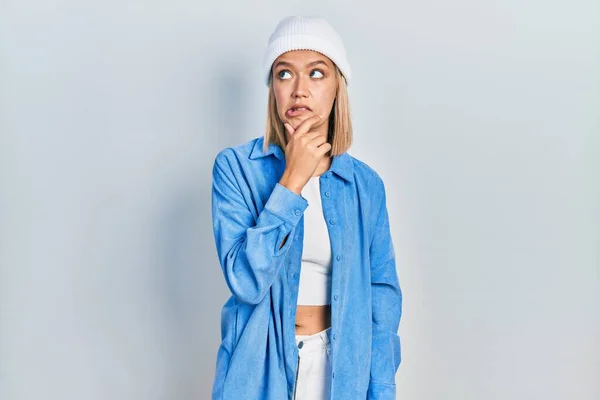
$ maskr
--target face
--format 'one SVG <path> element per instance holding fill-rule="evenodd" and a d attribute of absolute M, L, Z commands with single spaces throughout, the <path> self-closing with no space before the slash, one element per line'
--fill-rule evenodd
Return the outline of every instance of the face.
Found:
<path fill-rule="evenodd" d="M 317 130 L 327 135 L 328 122 L 336 94 L 336 85 L 334 64 L 329 58 L 317 52 L 309 50 L 297 50 L 284 53 L 273 62 L 273 89 L 279 117 L 282 121 L 290 124 L 296 129 L 301 122 L 315 114 L 321 115 L 322 123 L 313 126 L 310 130 Z"/>

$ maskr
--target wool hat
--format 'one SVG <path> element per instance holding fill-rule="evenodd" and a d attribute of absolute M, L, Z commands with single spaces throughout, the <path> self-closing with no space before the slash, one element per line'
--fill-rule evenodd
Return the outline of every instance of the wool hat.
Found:
<path fill-rule="evenodd" d="M 333 29 L 325 19 L 321 17 L 305 16 L 289 16 L 284 18 L 279 22 L 274 31 L 269 37 L 268 46 L 264 55 L 263 66 L 263 71 L 266 85 L 268 85 L 272 64 L 281 54 L 293 50 L 311 50 L 316 51 L 330 58 L 337 66 L 346 80 L 348 86 L 351 75 L 351 71 L 350 66 L 346 57 L 346 51 L 341 39 L 337 32 Z"/>

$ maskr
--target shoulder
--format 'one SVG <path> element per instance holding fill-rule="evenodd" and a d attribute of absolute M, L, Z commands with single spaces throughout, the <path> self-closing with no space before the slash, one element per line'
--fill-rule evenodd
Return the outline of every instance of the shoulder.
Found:
<path fill-rule="evenodd" d="M 241 144 L 226 147 L 218 151 L 213 161 L 213 174 L 217 172 L 221 174 L 234 175 L 241 173 L 244 168 L 244 164 L 248 164 L 250 156 L 260 140 L 260 137 L 257 137 L 241 143 Z"/>
<path fill-rule="evenodd" d="M 350 155 L 351 160 L 352 158 L 354 173 L 360 185 L 361 185 L 368 189 L 371 193 L 375 192 L 384 191 L 384 182 L 382 176 L 370 165 L 366 162 L 355 157 Z"/>
<path fill-rule="evenodd" d="M 387 206 L 385 182 L 380 173 L 377 172 L 373 166 L 362 160 L 352 157 L 354 164 L 354 171 L 358 195 L 363 203 L 368 215 L 370 216 L 371 224 L 377 224 L 377 222 L 382 210 L 386 210 Z"/>
<path fill-rule="evenodd" d="M 234 146 L 229 146 L 222 149 L 216 154 L 214 162 L 234 161 L 234 159 L 243 160 L 248 158 L 261 137 L 256 137 Z"/>

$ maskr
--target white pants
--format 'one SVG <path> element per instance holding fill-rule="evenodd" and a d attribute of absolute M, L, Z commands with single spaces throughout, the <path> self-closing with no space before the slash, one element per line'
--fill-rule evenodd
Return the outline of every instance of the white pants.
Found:
<path fill-rule="evenodd" d="M 298 347 L 299 363 L 294 395 L 294 400 L 330 400 L 331 372 L 331 364 L 330 360 L 331 348 L 327 334 L 329 328 L 311 335 L 296 335 L 296 342 Z"/>

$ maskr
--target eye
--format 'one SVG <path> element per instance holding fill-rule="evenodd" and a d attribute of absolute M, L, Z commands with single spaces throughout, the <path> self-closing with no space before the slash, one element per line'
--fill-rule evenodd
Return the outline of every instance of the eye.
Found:
<path fill-rule="evenodd" d="M 282 75 L 282 74 L 287 73 L 289 74 L 289 71 L 287 70 L 283 70 L 279 71 L 277 75 L 278 75 L 279 79 L 287 79 L 288 78 L 283 78 Z"/>
<path fill-rule="evenodd" d="M 322 75 L 320 76 L 318 76 L 315 78 L 320 79 L 324 77 L 324 75 L 322 71 L 318 69 L 315 69 L 310 72 L 313 73 L 311 72 L 316 72 L 320 74 Z"/>

